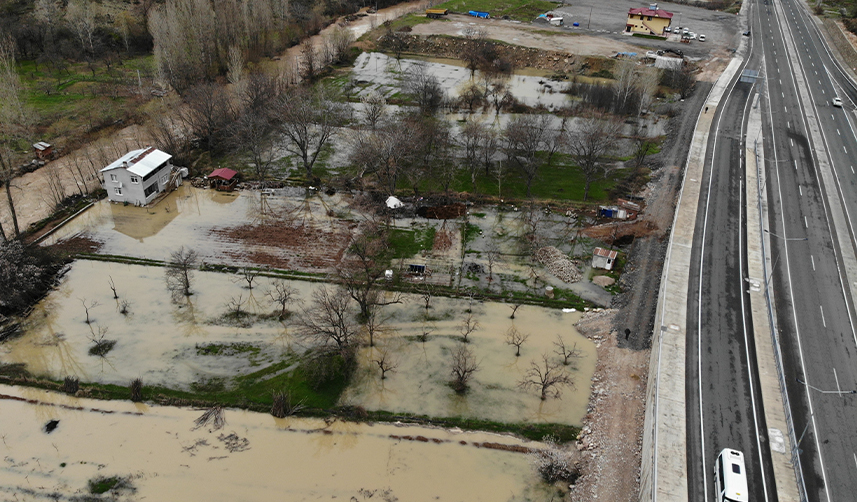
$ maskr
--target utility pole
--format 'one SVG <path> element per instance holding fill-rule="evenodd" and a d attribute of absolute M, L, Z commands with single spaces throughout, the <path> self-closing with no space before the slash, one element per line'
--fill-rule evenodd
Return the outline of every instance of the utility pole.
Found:
<path fill-rule="evenodd" d="M 591 6 L 590 11 L 589 18 L 587 26 L 587 30 L 589 30 L 591 25 L 591 18 L 592 10 L 593 8 Z"/>

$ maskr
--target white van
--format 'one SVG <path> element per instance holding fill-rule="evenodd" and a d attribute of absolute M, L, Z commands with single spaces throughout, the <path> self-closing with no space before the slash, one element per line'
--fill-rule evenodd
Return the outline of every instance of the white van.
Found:
<path fill-rule="evenodd" d="M 714 467 L 715 488 L 716 502 L 748 502 L 748 487 L 743 453 L 739 451 L 726 448 L 720 452 Z"/>

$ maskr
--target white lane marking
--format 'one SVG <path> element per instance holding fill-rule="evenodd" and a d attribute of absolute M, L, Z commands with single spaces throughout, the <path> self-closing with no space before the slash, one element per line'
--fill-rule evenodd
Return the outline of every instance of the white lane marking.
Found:
<path fill-rule="evenodd" d="M 793 163 L 794 165 L 796 171 L 798 168 L 796 161 L 797 160 L 793 160 Z"/>
<path fill-rule="evenodd" d="M 801 197 L 802 195 L 802 188 L 803 187 L 799 186 L 799 191 Z"/>
<path fill-rule="evenodd" d="M 853 453 L 855 462 L 855 465 L 857 465 L 857 453 Z"/>
<path fill-rule="evenodd" d="M 841 134 L 838 128 L 837 130 L 837 134 L 841 136 Z"/>
<path fill-rule="evenodd" d="M 837 387 L 838 394 L 842 397 L 842 393 L 838 378 L 837 373 L 835 368 L 833 368 L 834 375 Z"/>
<path fill-rule="evenodd" d="M 815 256 L 811 255 L 811 260 L 813 272 L 814 271 L 816 270 L 814 261 L 814 257 Z"/>
<path fill-rule="evenodd" d="M 823 306 L 820 305 L 819 307 L 820 309 L 822 322 L 824 327 L 826 327 L 826 323 L 823 311 Z"/>
<path fill-rule="evenodd" d="M 853 165 L 851 165 L 850 167 L 853 175 L 854 173 L 855 175 L 855 171 Z"/>
<path fill-rule="evenodd" d="M 848 152 L 847 149 L 843 144 L 843 149 L 847 155 Z"/>
<path fill-rule="evenodd" d="M 781 95 L 783 99 L 784 97 L 784 92 L 781 92 Z"/>
<path fill-rule="evenodd" d="M 804 216 L 805 224 L 805 228 L 808 228 L 808 221 L 806 216 Z"/>
<path fill-rule="evenodd" d="M 823 89 L 821 89 L 822 93 L 825 94 L 826 94 L 825 90 Z"/>
<path fill-rule="evenodd" d="M 793 148 L 794 146 L 793 139 L 790 138 L 790 143 Z"/>
<path fill-rule="evenodd" d="M 787 129 L 790 129 L 791 128 L 790 123 L 790 121 L 787 121 Z"/>

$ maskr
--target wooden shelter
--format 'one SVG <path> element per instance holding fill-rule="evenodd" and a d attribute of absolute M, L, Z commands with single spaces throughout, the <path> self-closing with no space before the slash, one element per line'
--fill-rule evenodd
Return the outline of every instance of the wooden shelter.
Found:
<path fill-rule="evenodd" d="M 233 191 L 238 181 L 239 176 L 236 171 L 226 168 L 220 168 L 213 171 L 207 178 L 210 187 L 216 190 L 229 192 Z"/>

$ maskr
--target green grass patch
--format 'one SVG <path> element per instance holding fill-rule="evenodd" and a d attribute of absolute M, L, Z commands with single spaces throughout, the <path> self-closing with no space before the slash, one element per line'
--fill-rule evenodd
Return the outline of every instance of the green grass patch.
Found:
<path fill-rule="evenodd" d="M 453 12 L 466 13 L 471 10 L 489 12 L 492 18 L 499 18 L 508 15 L 511 19 L 523 21 L 531 21 L 541 14 L 552 10 L 558 7 L 560 3 L 544 1 L 545 0 L 451 0 L 434 7 L 437 8 L 446 8 Z"/>
<path fill-rule="evenodd" d="M 389 239 L 390 249 L 392 250 L 391 259 L 409 258 L 419 253 L 423 250 L 428 250 L 432 249 L 436 233 L 436 229 L 432 226 L 427 226 L 421 228 L 417 228 L 413 230 L 395 229 L 391 229 Z"/>
<path fill-rule="evenodd" d="M 256 355 L 261 351 L 261 347 L 245 342 L 234 342 L 236 343 L 220 344 L 222 343 L 197 344 L 195 347 L 198 355 L 227 356 L 233 356 L 241 354 L 251 354 Z"/>
<path fill-rule="evenodd" d="M 555 436 L 560 444 L 576 440 L 580 431 L 578 427 L 563 424 L 549 423 L 506 423 L 481 419 L 458 417 L 432 417 L 423 415 L 399 414 L 383 411 L 369 412 L 369 418 L 380 421 L 398 421 L 439 426 L 446 428 L 460 428 L 464 430 L 475 430 L 501 433 L 509 432 L 531 440 L 540 441 L 547 435 Z"/>
<path fill-rule="evenodd" d="M 465 247 L 469 242 L 475 240 L 479 236 L 480 232 L 480 227 L 471 223 L 467 222 L 464 226 L 463 231 L 463 239 Z"/>
<path fill-rule="evenodd" d="M 126 483 L 123 479 L 117 476 L 113 476 L 109 477 L 99 476 L 88 481 L 88 487 L 91 494 L 104 494 L 111 490 L 125 487 Z"/>
<path fill-rule="evenodd" d="M 573 165 L 569 155 L 556 154 L 551 165 L 540 168 L 531 188 L 532 197 L 544 200 L 571 201 L 583 201 L 585 178 L 578 167 Z M 502 186 L 498 187 L 497 179 L 493 176 L 486 176 L 483 170 L 477 176 L 475 190 L 471 183 L 470 174 L 462 171 L 458 175 L 451 190 L 497 196 L 506 199 L 527 199 L 526 184 L 525 178 L 519 170 L 508 170 L 503 178 Z M 627 174 L 625 168 L 614 172 L 607 178 L 594 180 L 591 184 L 587 202 L 595 203 L 609 200 L 609 190 Z M 423 191 L 428 191 L 431 187 L 427 181 Z"/>

